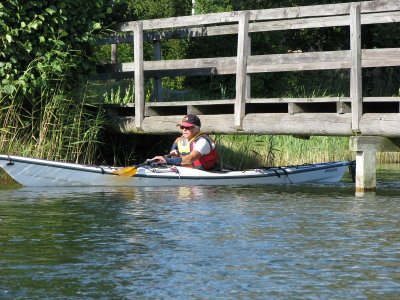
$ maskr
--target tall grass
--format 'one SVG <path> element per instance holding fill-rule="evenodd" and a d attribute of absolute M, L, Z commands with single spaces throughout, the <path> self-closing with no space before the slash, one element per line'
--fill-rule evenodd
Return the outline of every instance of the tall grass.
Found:
<path fill-rule="evenodd" d="M 258 136 L 252 135 L 243 136 L 233 135 L 216 135 L 215 139 L 217 143 L 222 165 L 238 169 L 250 168 L 260 166 L 294 165 L 308 163 L 312 163 L 341 160 L 352 160 L 354 154 L 349 150 L 348 137 L 312 137 L 308 140 L 301 139 L 290 136 L 280 136 L 262 135 Z"/>
<path fill-rule="evenodd" d="M 42 84 L 28 91 L 22 86 L 17 86 L 13 94 L 0 94 L 0 153 L 19 155 L 48 159 L 86 163 L 97 163 L 97 147 L 99 143 L 99 134 L 104 124 L 104 112 L 101 107 L 96 107 L 91 104 L 91 96 L 87 93 L 85 87 L 79 89 L 79 94 L 69 88 L 69 78 L 55 74 L 42 74 L 44 79 Z M 42 70 L 47 73 L 50 68 L 38 67 L 43 61 L 36 60 L 31 63 L 24 76 L 30 76 L 30 70 Z"/>
<path fill-rule="evenodd" d="M 380 164 L 392 164 L 396 163 L 399 164 L 400 162 L 400 152 L 378 152 L 377 155 L 377 163 Z"/>
<path fill-rule="evenodd" d="M 97 94 L 98 100 L 97 98 L 98 103 L 111 104 L 123 104 L 134 103 L 135 92 L 134 83 L 133 79 L 127 79 L 123 80 L 117 80 L 119 81 L 111 80 L 98 82 L 92 81 L 94 82 L 89 82 L 90 88 L 92 90 Z"/>
<path fill-rule="evenodd" d="M 266 135 L 217 135 L 213 137 L 217 143 L 217 145 L 223 167 L 230 167 L 236 169 L 240 169 L 253 168 L 259 166 L 269 166 L 298 165 L 308 163 L 313 163 L 346 160 L 355 160 L 355 153 L 349 149 L 349 137 L 336 137 L 318 136 L 310 137 L 310 139 L 300 139 L 292 136 L 274 135 L 276 136 Z M 376 156 L 378 164 L 391 163 L 400 163 L 400 152 L 377 152 Z"/>

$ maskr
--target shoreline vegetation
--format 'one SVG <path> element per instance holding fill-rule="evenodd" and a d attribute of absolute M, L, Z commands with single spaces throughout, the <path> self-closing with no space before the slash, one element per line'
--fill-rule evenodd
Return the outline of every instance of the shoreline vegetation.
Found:
<path fill-rule="evenodd" d="M 123 166 L 141 163 L 145 159 L 160 153 L 167 153 L 172 140 L 170 136 L 159 137 L 155 146 L 141 148 L 135 143 L 144 139 L 107 133 L 107 115 L 103 103 L 108 102 L 123 103 L 132 99 L 133 92 L 129 84 L 124 92 L 120 92 L 119 86 L 116 93 L 107 94 L 103 89 L 105 85 L 98 85 L 88 82 L 84 85 L 73 88 L 69 86 L 70 81 L 68 76 L 46 72 L 52 68 L 52 62 L 45 66 L 43 61 L 34 60 L 24 75 L 30 77 L 32 69 L 44 72 L 40 88 L 25 89 L 23 85 L 19 86 L 10 94 L 0 93 L 0 153 L 85 164 Z M 240 170 L 259 167 L 293 165 L 342 160 L 354 160 L 354 154 L 349 149 L 349 137 L 312 136 L 308 140 L 289 136 L 249 135 L 212 135 L 218 146 L 222 167 Z M 400 153 L 377 153 L 377 163 L 400 163 Z M 198 99 L 202 96 L 195 91 L 184 100 Z M 11 182 L 2 172 L 0 176 L 0 183 Z M 150 102 L 151 94 L 145 99 Z M 311 95 L 316 96 L 317 91 L 313 91 Z M 62 65 L 62 57 L 57 61 Z"/>
<path fill-rule="evenodd" d="M 173 7 L 183 11 L 161 10 L 159 1 L 139 4 L 140 10 L 122 1 L 111 8 L 108 2 L 92 1 L 79 3 L 69 0 L 57 6 L 45 1 L 34 3 L 38 17 L 32 22 L 32 6 L 22 1 L 7 2 L 1 5 L 3 22 L 0 27 L 5 33 L 0 38 L 3 44 L 3 60 L 0 67 L 0 153 L 85 164 L 123 166 L 141 163 L 147 158 L 160 153 L 167 153 L 173 140 L 166 136 L 155 139 L 157 143 L 138 146 L 143 137 L 135 138 L 107 132 L 107 112 L 102 104 L 134 102 L 133 79 L 122 79 L 97 82 L 87 80 L 88 76 L 98 63 L 108 63 L 111 45 L 94 45 L 102 33 L 110 34 L 104 25 L 131 19 L 134 14 L 138 20 L 190 14 L 190 10 L 185 11 L 180 1 L 168 1 L 162 5 L 177 3 Z M 213 135 L 219 149 L 222 165 L 236 169 L 300 164 L 339 160 L 354 160 L 354 154 L 349 149 L 349 137 L 312 137 L 308 140 L 289 136 Z M 349 94 L 349 70 L 316 70 L 304 72 L 284 72 L 252 75 L 251 94 L 255 97 L 297 97 L 344 96 Z M 252 53 L 281 54 L 295 48 L 305 52 L 315 51 L 315 47 L 322 49 L 348 49 L 348 33 L 346 27 L 334 30 L 314 30 L 308 31 L 272 32 L 265 35 L 255 33 L 252 42 Z M 162 78 L 162 85 L 165 98 L 170 100 L 233 99 L 235 95 L 235 77 L 230 75 L 195 78 L 182 76 Z M 230 39 L 213 39 L 215 38 L 183 41 L 171 40 L 163 42 L 163 59 L 181 59 L 210 55 L 229 56 L 236 52 L 236 44 Z M 363 96 L 399 95 L 400 71 L 396 66 L 376 69 L 366 69 L 363 78 Z M 396 24 L 377 27 L 366 27 L 368 36 L 372 37 L 367 48 L 382 47 L 396 47 L 398 42 L 390 37 L 398 35 Z M 204 2 L 199 13 L 243 10 L 256 3 L 236 2 L 244 7 L 236 7 L 229 1 L 229 7 L 213 7 Z M 118 48 L 118 62 L 132 61 L 132 44 L 125 44 Z M 400 153 L 377 153 L 377 163 L 400 163 Z M 151 101 L 154 79 L 146 79 L 145 86 L 146 101 Z M 144 45 L 144 55 L 147 60 L 153 57 L 153 41 Z M 0 184 L 11 181 L 0 169 Z M 285 8 L 286 2 L 270 2 L 277 6 Z M 224 47 L 222 53 L 218 50 L 222 42 Z M 154 15 L 142 15 L 152 11 Z M 139 16 L 133 13 L 143 11 Z M 154 10 L 145 9 L 150 5 Z"/>
<path fill-rule="evenodd" d="M 355 153 L 349 150 L 349 137 L 312 136 L 310 139 L 302 139 L 291 136 L 278 135 L 274 136 L 270 135 L 216 135 L 211 137 L 215 138 L 220 155 L 220 160 L 222 164 L 235 169 L 242 169 L 260 167 L 279 166 L 300 165 L 310 163 L 314 163 L 334 161 L 350 161 L 355 160 Z M 400 152 L 377 152 L 376 157 L 377 164 L 400 164 Z"/>
<path fill-rule="evenodd" d="M 321 162 L 347 160 L 355 160 L 355 154 L 349 150 L 349 137 L 322 137 L 316 136 L 312 137 L 308 140 L 296 138 L 291 136 L 249 135 L 212 135 L 217 144 L 220 155 L 220 161 L 223 167 L 242 170 L 241 169 L 273 166 L 296 165 Z M 66 158 L 59 157 L 55 158 L 43 154 L 46 150 L 41 151 L 37 150 L 29 152 L 23 151 L 11 151 L 16 155 L 26 155 L 32 157 L 38 157 L 65 161 L 94 164 L 101 164 L 105 161 L 96 161 L 97 157 L 79 156 L 83 159 L 73 160 Z M 400 153 L 382 152 L 378 152 L 376 157 L 377 159 L 377 164 L 400 164 Z M 10 185 L 15 182 L 0 168 L 0 185 Z M 21 148 L 26 149 L 33 146 L 31 144 Z M 140 153 L 141 157 L 146 157 L 146 153 Z M 139 155 L 139 153 L 135 153 L 132 157 Z M 98 151 L 92 151 L 92 155 Z M 168 145 L 167 140 L 164 145 Z"/>
<path fill-rule="evenodd" d="M 23 93 L 18 88 L 12 96 L 0 94 L 0 153 L 85 164 L 123 166 L 137 164 L 156 154 L 168 152 L 169 147 L 173 140 L 170 136 L 160 136 L 156 147 L 151 146 L 140 149 L 136 143 L 139 139 L 107 132 L 107 114 L 102 104 L 107 95 L 101 88 L 91 83 L 73 92 L 66 89 L 67 80 L 62 76 L 45 81 L 39 93 Z M 331 161 L 354 160 L 356 155 L 349 150 L 349 137 L 311 136 L 308 140 L 291 136 L 251 135 L 211 135 L 218 145 L 222 167 L 240 170 L 259 167 L 293 165 Z M 377 164 L 400 163 L 400 153 L 377 153 Z M 129 86 L 124 93 L 117 92 L 112 95 L 113 101 L 123 104 L 133 93 Z M 0 184 L 8 184 L 13 181 L 1 170 L 0 175 Z M 26 97 L 31 97 L 27 108 Z M 194 93 L 196 99 L 201 96 Z"/>

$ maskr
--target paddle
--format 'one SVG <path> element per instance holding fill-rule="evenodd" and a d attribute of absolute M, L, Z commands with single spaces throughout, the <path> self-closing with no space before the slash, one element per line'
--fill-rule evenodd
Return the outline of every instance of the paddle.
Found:
<path fill-rule="evenodd" d="M 148 159 L 143 163 L 138 165 L 125 167 L 112 171 L 112 173 L 121 176 L 130 177 L 134 176 L 137 172 L 139 167 L 146 165 L 150 165 L 153 161 L 154 160 Z"/>

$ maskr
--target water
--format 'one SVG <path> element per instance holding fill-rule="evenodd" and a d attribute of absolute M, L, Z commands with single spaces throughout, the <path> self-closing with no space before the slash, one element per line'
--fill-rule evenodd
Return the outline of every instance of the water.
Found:
<path fill-rule="evenodd" d="M 361 197 L 355 197 L 353 184 L 346 182 L 334 185 L 247 187 L 212 187 L 87 189 L 15 188 L 0 189 L 0 299 L 251 299 L 398 299 L 400 295 L 400 169 L 381 169 L 378 175 L 378 192 Z"/>

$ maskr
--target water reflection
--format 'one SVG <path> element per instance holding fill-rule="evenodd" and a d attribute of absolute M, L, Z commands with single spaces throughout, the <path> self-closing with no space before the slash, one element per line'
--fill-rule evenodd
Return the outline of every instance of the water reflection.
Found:
<path fill-rule="evenodd" d="M 177 199 L 180 200 L 185 201 L 189 201 L 203 196 L 203 190 L 201 187 L 191 186 L 184 186 L 180 187 L 177 187 L 178 192 L 177 195 Z"/>
<path fill-rule="evenodd" d="M 354 194 L 354 186 L 350 181 L 332 185 L 240 187 L 99 188 L 20 188 L 12 190 L 0 190 L 0 299 L 49 297 L 53 298 L 103 298 L 178 299 L 202 298 L 217 299 L 271 299 L 396 298 L 400 290 L 400 192 L 395 186 L 358 198 Z"/>

